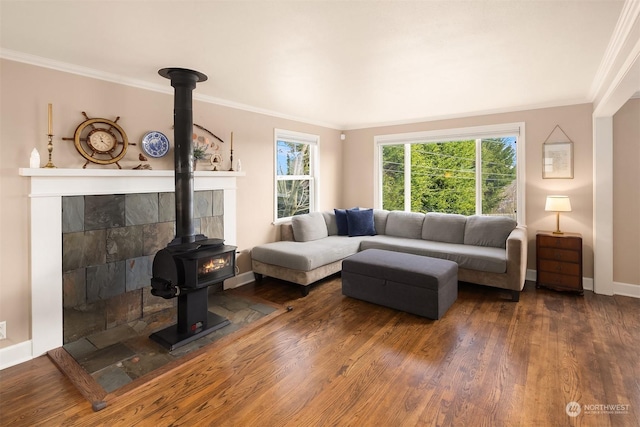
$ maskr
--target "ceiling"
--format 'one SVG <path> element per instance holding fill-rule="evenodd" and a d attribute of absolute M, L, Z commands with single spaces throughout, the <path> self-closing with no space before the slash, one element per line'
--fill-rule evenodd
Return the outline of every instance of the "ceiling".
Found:
<path fill-rule="evenodd" d="M 144 82 L 148 87 L 167 88 L 169 83 L 156 73 L 163 67 L 191 68 L 208 75 L 209 81 L 198 84 L 194 95 L 199 99 L 343 129 L 587 102 L 593 101 L 594 81 L 624 2 L 620 0 L 544 1 L 501 1 L 495 0 L 457 1 L 173 1 L 21 1 L 1 0 L 1 49 L 34 56 L 130 82 Z"/>

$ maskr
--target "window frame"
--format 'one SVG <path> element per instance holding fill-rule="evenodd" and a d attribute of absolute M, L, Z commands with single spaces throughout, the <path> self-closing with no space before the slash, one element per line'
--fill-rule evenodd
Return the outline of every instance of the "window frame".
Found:
<path fill-rule="evenodd" d="M 278 218 L 278 181 L 307 180 L 310 182 L 309 189 L 309 212 L 316 212 L 319 205 L 319 186 L 320 182 L 319 171 L 319 153 L 320 139 L 319 135 L 305 133 L 275 128 L 274 133 L 274 203 L 273 212 L 274 224 L 290 221 L 293 216 Z M 309 145 L 309 175 L 278 175 L 278 141 L 283 141 L 300 144 L 305 144 Z"/>
<path fill-rule="evenodd" d="M 516 219 L 519 224 L 526 224 L 525 185 L 526 170 L 525 147 L 525 122 L 520 122 L 450 129 L 445 129 L 374 136 L 374 207 L 382 210 L 382 194 L 383 188 L 382 181 L 383 177 L 382 168 L 382 150 L 384 146 L 395 145 L 405 145 L 405 182 L 404 207 L 405 211 L 410 210 L 410 184 L 407 192 L 407 182 L 411 173 L 410 151 L 407 146 L 412 144 L 461 140 L 482 139 L 501 137 L 516 137 L 516 156 L 517 204 Z M 478 203 L 476 203 L 476 213 L 478 209 Z"/>

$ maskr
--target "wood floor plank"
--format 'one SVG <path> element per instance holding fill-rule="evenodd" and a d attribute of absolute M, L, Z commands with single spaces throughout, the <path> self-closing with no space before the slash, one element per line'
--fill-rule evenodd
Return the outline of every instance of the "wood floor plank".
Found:
<path fill-rule="evenodd" d="M 292 311 L 281 314 L 245 334 L 239 334 L 158 377 L 113 399 L 104 410 L 94 412 L 89 402 L 46 356 L 0 371 L 0 425 L 140 426 L 199 425 L 232 426 L 364 426 L 369 425 L 436 426 L 460 425 L 479 426 L 640 426 L 640 300 L 622 297 L 606 297 L 588 292 L 582 297 L 527 286 L 518 304 L 505 300 L 502 291 L 461 283 L 458 300 L 441 320 L 433 321 L 342 296 L 339 275 L 313 286 L 308 297 L 300 298 L 298 287 L 270 279 L 238 288 L 237 292 L 292 307 Z M 573 399 L 588 409 L 591 405 L 624 404 L 630 407 L 625 413 L 583 413 L 573 419 L 566 414 L 565 405 Z"/>

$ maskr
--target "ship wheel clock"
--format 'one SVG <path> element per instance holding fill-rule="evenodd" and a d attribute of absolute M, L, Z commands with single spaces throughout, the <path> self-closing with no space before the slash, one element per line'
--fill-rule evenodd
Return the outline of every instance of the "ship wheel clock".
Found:
<path fill-rule="evenodd" d="M 83 166 L 83 170 L 90 162 L 102 165 L 106 165 L 115 163 L 119 169 L 123 169 L 118 162 L 125 156 L 128 146 L 136 144 L 129 143 L 125 131 L 116 123 L 121 117 L 117 117 L 114 121 L 102 118 L 89 118 L 85 112 L 82 113 L 86 120 L 78 125 L 73 138 L 63 138 L 63 140 L 73 140 L 77 150 L 87 161 Z"/>

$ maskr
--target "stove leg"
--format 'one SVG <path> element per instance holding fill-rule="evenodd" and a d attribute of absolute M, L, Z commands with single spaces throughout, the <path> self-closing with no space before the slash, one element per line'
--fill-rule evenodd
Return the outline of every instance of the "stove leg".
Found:
<path fill-rule="evenodd" d="M 195 333 L 207 327 L 208 297 L 207 287 L 184 293 L 178 295 L 177 318 L 177 330 L 179 334 L 184 334 Z"/>
<path fill-rule="evenodd" d="M 208 311 L 208 292 L 206 287 L 182 293 L 178 296 L 177 319 L 177 324 L 154 333 L 149 337 L 171 351 L 185 345 L 214 331 L 230 324 L 229 320 L 223 317 Z"/>

